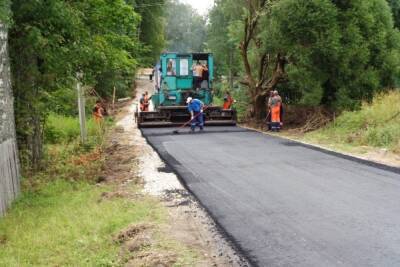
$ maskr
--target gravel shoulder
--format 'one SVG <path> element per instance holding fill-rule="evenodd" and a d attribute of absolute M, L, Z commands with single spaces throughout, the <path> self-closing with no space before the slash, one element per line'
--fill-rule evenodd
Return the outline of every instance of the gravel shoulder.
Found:
<path fill-rule="evenodd" d="M 251 266 L 237 251 L 233 244 L 228 241 L 220 231 L 218 227 L 196 200 L 183 186 L 176 175 L 168 168 L 158 155 L 142 136 L 134 121 L 134 114 L 137 109 L 137 100 L 133 100 L 123 107 L 116 116 L 116 128 L 109 142 L 111 146 L 129 148 L 118 152 L 122 158 L 134 157 L 134 163 L 130 170 L 126 170 L 128 175 L 121 175 L 121 170 L 117 168 L 116 173 L 110 174 L 114 181 L 121 183 L 116 193 L 123 196 L 127 195 L 126 188 L 139 184 L 142 189 L 140 194 L 154 199 L 162 205 L 163 209 L 167 214 L 167 219 L 157 230 L 159 239 L 167 243 L 173 242 L 180 245 L 174 245 L 172 250 L 184 247 L 190 252 L 185 256 L 190 258 L 183 262 L 182 265 L 199 266 Z M 136 81 L 136 92 L 138 97 L 146 90 L 151 94 L 153 89 L 153 83 L 143 78 Z M 136 261 L 141 257 L 137 257 L 126 266 L 142 265 L 147 266 L 146 262 Z M 172 261 L 162 263 L 166 266 L 173 266 Z"/>

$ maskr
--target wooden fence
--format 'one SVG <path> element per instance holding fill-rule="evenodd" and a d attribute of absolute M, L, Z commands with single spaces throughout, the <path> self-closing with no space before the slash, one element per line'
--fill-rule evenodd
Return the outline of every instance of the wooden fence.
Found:
<path fill-rule="evenodd" d="M 4 214 L 6 210 L 19 192 L 19 169 L 18 154 L 17 150 L 15 128 L 13 100 L 11 86 L 9 61 L 7 47 L 7 28 L 4 24 L 0 23 L 0 216 Z"/>
<path fill-rule="evenodd" d="M 0 144 L 0 215 L 4 214 L 6 210 L 11 203 L 19 193 L 19 179 L 18 158 L 16 146 L 14 139 L 10 139 Z"/>

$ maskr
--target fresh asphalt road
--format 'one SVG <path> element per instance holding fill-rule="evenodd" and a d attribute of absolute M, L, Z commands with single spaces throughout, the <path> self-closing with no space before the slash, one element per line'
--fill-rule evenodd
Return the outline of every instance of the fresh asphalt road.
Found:
<path fill-rule="evenodd" d="M 400 175 L 397 169 L 388 169 L 318 150 L 293 142 L 236 127 L 209 127 L 205 133 L 187 134 L 188 129 L 181 130 L 185 134 L 174 135 L 171 128 L 163 129 L 143 129 L 143 134 L 150 143 L 177 173 L 225 231 L 257 266 L 400 266 Z"/>

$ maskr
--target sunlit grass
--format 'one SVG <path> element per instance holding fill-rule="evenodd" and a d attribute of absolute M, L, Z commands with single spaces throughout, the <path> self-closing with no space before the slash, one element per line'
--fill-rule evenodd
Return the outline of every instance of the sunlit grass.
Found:
<path fill-rule="evenodd" d="M 119 246 L 113 242 L 112 237 L 115 233 L 130 224 L 146 221 L 161 222 L 163 215 L 162 210 L 156 202 L 150 199 L 145 199 L 133 202 L 125 199 L 101 200 L 100 194 L 109 188 L 92 185 L 87 183 L 67 182 L 63 180 L 58 180 L 49 184 L 42 189 L 33 193 L 24 193 L 4 219 L 0 220 L 0 266 L 110 266 L 118 264 L 118 256 Z"/>

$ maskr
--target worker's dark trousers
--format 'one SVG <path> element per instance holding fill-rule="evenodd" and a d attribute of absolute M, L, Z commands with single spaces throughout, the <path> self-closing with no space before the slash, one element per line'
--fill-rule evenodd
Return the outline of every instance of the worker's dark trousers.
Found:
<path fill-rule="evenodd" d="M 200 77 L 194 76 L 194 81 L 193 79 L 194 84 L 194 88 L 197 89 L 197 88 L 201 88 L 201 86 L 202 78 Z"/>
<path fill-rule="evenodd" d="M 280 122 L 271 122 L 271 131 L 277 132 L 280 131 L 281 127 L 281 126 Z"/>
<path fill-rule="evenodd" d="M 203 114 L 199 112 L 194 112 L 194 118 L 191 122 L 191 129 L 194 131 L 197 125 L 202 130 L 204 126 L 204 114 Z"/>

